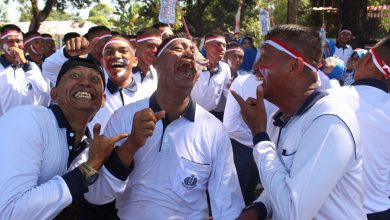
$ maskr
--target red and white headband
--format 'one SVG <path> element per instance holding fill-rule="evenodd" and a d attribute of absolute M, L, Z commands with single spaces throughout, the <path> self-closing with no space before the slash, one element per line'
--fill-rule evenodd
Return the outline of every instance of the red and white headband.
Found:
<path fill-rule="evenodd" d="M 102 51 L 103 55 L 104 53 L 104 52 L 107 46 L 111 45 L 109 44 L 118 43 L 123 44 L 130 49 L 133 55 L 135 55 L 135 52 L 133 48 L 128 41 L 125 40 L 121 38 L 112 38 L 108 40 L 105 44 Z"/>
<path fill-rule="evenodd" d="M 369 52 L 372 54 L 372 58 L 373 62 L 378 69 L 382 74 L 384 74 L 385 79 L 386 79 L 390 78 L 390 69 L 389 65 L 386 64 L 378 55 L 374 49 L 373 47 Z"/>
<path fill-rule="evenodd" d="M 31 36 L 24 40 L 24 43 L 25 45 L 34 40 L 39 39 L 43 39 L 43 37 L 41 35 L 35 34 Z"/>
<path fill-rule="evenodd" d="M 243 49 L 239 47 L 234 47 L 227 49 L 226 52 L 233 52 L 234 51 L 244 53 Z"/>
<path fill-rule="evenodd" d="M 128 41 L 131 42 L 136 42 L 138 40 L 135 38 L 129 38 Z"/>
<path fill-rule="evenodd" d="M 2 40 L 10 36 L 17 36 L 19 40 L 20 39 L 23 39 L 23 35 L 21 33 L 14 31 L 8 31 L 0 35 L 0 39 Z"/>
<path fill-rule="evenodd" d="M 205 44 L 216 41 L 221 43 L 225 43 L 226 45 L 226 41 L 225 38 L 221 36 L 216 36 L 218 37 L 210 37 L 206 39 L 205 40 Z"/>
<path fill-rule="evenodd" d="M 99 41 L 100 40 L 105 38 L 109 38 L 113 36 L 110 34 L 106 34 L 98 36 Z"/>
<path fill-rule="evenodd" d="M 166 44 L 158 53 L 156 57 L 158 57 L 163 53 L 161 52 L 165 51 L 168 46 L 173 42 L 180 39 L 188 40 L 190 39 L 184 38 L 174 38 L 170 40 L 166 43 Z"/>
<path fill-rule="evenodd" d="M 146 36 L 138 37 L 137 36 L 137 41 L 138 43 L 150 40 L 155 40 L 160 42 L 161 44 L 162 40 L 160 36 L 152 35 L 144 35 Z"/>
<path fill-rule="evenodd" d="M 168 32 L 172 30 L 169 28 L 168 28 L 161 33 L 161 37 L 162 37 L 168 33 Z"/>
<path fill-rule="evenodd" d="M 266 40 L 264 43 L 269 45 L 280 51 L 282 51 L 294 58 L 297 58 L 303 61 L 304 65 L 311 69 L 313 72 L 317 72 L 318 70 L 318 68 L 316 68 L 310 64 L 306 62 L 304 57 L 297 51 L 294 49 L 290 47 L 282 41 L 274 37 L 269 40 Z"/>

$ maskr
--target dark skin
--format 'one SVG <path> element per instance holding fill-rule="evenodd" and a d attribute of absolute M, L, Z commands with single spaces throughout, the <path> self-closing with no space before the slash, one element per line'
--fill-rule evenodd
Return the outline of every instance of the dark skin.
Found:
<path fill-rule="evenodd" d="M 66 72 L 59 82 L 57 86 L 52 89 L 51 94 L 52 99 L 57 102 L 64 115 L 71 127 L 75 132 L 75 147 L 79 144 L 87 128 L 87 124 L 93 116 L 105 102 L 105 97 L 103 93 L 103 81 L 99 73 L 95 70 L 87 67 L 80 66 L 72 68 Z M 94 127 L 94 138 L 90 147 L 87 163 L 96 170 L 99 170 L 111 153 L 114 148 L 114 143 L 128 136 L 126 134 L 122 134 L 109 138 L 100 135 L 100 125 L 96 124 Z M 81 98 L 76 95 L 81 92 L 89 93 L 89 98 Z"/>
<path fill-rule="evenodd" d="M 233 91 L 231 91 L 233 96 L 241 107 L 241 113 L 245 122 L 246 122 L 252 133 L 254 135 L 261 132 L 266 132 L 267 126 L 267 117 L 264 102 L 264 98 L 265 98 L 277 106 L 286 118 L 291 117 L 300 108 L 303 103 L 312 93 L 317 87 L 315 80 L 315 74 L 306 69 L 302 60 L 293 58 L 282 52 L 277 50 L 271 46 L 265 45 L 262 49 L 262 57 L 258 65 L 261 66 L 277 66 L 265 76 L 263 73 L 264 83 L 258 86 L 256 92 L 257 99 L 250 98 L 246 100 Z M 243 212 L 238 219 L 243 220 L 256 220 L 258 216 L 256 209 L 250 209 Z M 273 65 L 276 59 L 280 61 L 278 65 Z"/>
<path fill-rule="evenodd" d="M 145 144 L 147 138 L 152 135 L 158 121 L 164 117 L 168 117 L 171 122 L 181 116 L 187 107 L 190 100 L 190 92 L 198 77 L 197 70 L 198 64 L 195 62 L 194 53 L 196 49 L 190 41 L 185 39 L 180 39 L 174 41 L 159 57 L 155 59 L 154 64 L 159 74 L 159 79 L 156 94 L 156 100 L 163 111 L 155 113 L 149 107 L 138 112 L 134 115 L 132 131 L 127 140 L 123 143 L 119 149 L 122 161 L 123 160 L 128 162 L 125 163 L 130 165 L 136 152 Z"/>
<path fill-rule="evenodd" d="M 371 53 L 367 53 L 366 55 L 354 64 L 355 71 L 355 75 L 354 77 L 355 81 L 361 79 L 376 79 L 385 82 L 387 86 L 388 90 L 390 90 L 390 80 L 386 80 L 383 75 L 378 69 L 375 65 L 372 60 L 372 55 Z M 386 55 L 384 55 L 390 52 L 390 51 L 386 51 L 386 49 L 381 47 L 379 42 L 378 44 L 374 46 L 374 50 L 378 53 L 378 56 L 382 57 L 386 57 Z M 390 63 L 390 61 L 387 61 L 387 63 Z"/>

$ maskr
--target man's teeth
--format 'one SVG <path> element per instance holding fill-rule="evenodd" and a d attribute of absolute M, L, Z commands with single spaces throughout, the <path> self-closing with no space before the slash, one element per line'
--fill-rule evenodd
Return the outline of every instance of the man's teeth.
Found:
<path fill-rule="evenodd" d="M 114 62 L 113 64 L 112 62 L 110 66 L 113 68 L 119 68 L 117 67 L 122 68 L 124 67 L 124 63 L 122 62 Z"/>
<path fill-rule="evenodd" d="M 73 96 L 78 99 L 84 98 L 82 99 L 89 99 L 90 101 L 91 97 L 91 93 L 87 92 L 78 92 Z"/>

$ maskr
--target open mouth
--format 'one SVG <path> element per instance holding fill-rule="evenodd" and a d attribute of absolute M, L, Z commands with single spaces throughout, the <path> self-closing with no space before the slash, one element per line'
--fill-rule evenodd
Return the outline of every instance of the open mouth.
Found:
<path fill-rule="evenodd" d="M 191 78 L 194 74 L 196 71 L 194 63 L 191 61 L 182 61 L 184 62 L 180 63 L 177 69 L 178 72 L 183 75 L 187 77 L 187 78 Z"/>
<path fill-rule="evenodd" d="M 92 94 L 88 92 L 84 91 L 78 91 L 80 92 L 76 92 L 74 95 L 74 98 L 79 99 L 84 99 L 91 100 L 92 98 Z"/>
<path fill-rule="evenodd" d="M 115 69 L 123 69 L 125 66 L 126 65 L 122 62 L 113 62 L 110 64 L 110 68 Z"/>

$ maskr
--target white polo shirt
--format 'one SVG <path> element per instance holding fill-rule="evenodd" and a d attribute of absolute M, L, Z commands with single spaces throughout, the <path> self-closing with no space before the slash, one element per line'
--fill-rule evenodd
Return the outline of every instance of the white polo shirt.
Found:
<path fill-rule="evenodd" d="M 231 138 L 247 146 L 253 147 L 252 134 L 249 128 L 243 119 L 241 113 L 241 109 L 239 105 L 230 92 L 228 96 L 224 114 L 223 123 L 225 127 L 226 127 L 230 137 Z M 263 82 L 256 80 L 255 74 L 245 74 L 247 75 L 238 76 L 233 82 L 230 89 L 234 91 L 238 94 L 246 101 L 249 97 L 256 99 L 256 92 L 257 86 Z M 264 102 L 267 114 L 267 118 L 270 118 L 277 109 L 277 107 L 265 99 Z"/>
<path fill-rule="evenodd" d="M 87 160 L 88 148 L 74 155 L 74 161 L 68 159 L 71 155 L 67 139 L 75 136 L 67 130 L 64 116 L 60 114 L 55 115 L 54 110 L 40 106 L 20 106 L 12 109 L 0 118 L 0 138 L 2 142 L 0 150 L 0 219 L 52 219 L 57 215 L 75 199 L 88 190 L 84 184 L 80 170 L 74 168 Z M 113 194 L 119 189 L 126 185 L 126 180 L 130 171 L 120 166 L 119 158 L 115 157 L 114 153 L 102 168 L 97 182 L 90 186 L 88 194 L 95 193 L 96 200 L 105 201 L 106 196 Z M 81 142 L 87 142 L 86 135 Z M 99 186 L 105 182 L 103 189 Z M 95 188 L 100 190 L 93 190 Z"/>
<path fill-rule="evenodd" d="M 43 77 L 39 68 L 34 62 L 29 62 L 25 65 L 12 65 L 6 61 L 2 55 L 0 58 L 0 116 L 2 115 L 10 109 L 16 106 L 25 105 L 39 105 L 48 106 L 50 99 L 49 93 L 50 89 L 48 81 Z"/>
<path fill-rule="evenodd" d="M 135 67 L 133 69 L 133 78 L 137 83 L 139 86 L 137 92 L 140 96 L 141 97 L 145 97 L 143 98 L 149 97 L 154 93 L 157 88 L 157 86 L 158 78 L 156 69 L 151 65 L 150 64 L 149 71 L 145 74 L 141 74 L 141 70 L 139 68 Z"/>
<path fill-rule="evenodd" d="M 191 102 L 182 116 L 170 123 L 163 119 L 158 122 L 152 136 L 148 138 L 144 146 L 139 149 L 134 157 L 134 169 L 129 177 L 129 181 L 124 192 L 116 197 L 116 205 L 120 219 L 208 219 L 208 208 L 206 196 L 206 189 L 209 193 L 212 211 L 214 220 L 222 220 L 237 219 L 244 205 L 234 164 L 232 150 L 228 135 L 221 122 L 194 102 Z M 119 133 L 131 133 L 133 117 L 136 112 L 149 107 L 156 111 L 160 111 L 153 94 L 150 99 L 144 99 L 120 108 L 112 116 L 106 127 L 105 134 L 109 136 Z"/>
<path fill-rule="evenodd" d="M 151 94 L 153 87 L 149 88 L 144 88 L 152 85 L 146 83 L 142 84 L 136 81 L 134 76 L 132 81 L 128 87 L 124 88 L 120 88 L 108 79 L 105 92 L 106 96 L 106 101 L 104 106 L 96 113 L 94 117 L 88 125 L 89 128 L 92 132 L 93 126 L 97 123 L 101 123 L 101 132 L 103 133 L 105 127 L 109 119 L 114 112 L 121 107 L 134 102 L 141 99 L 148 98 Z"/>
<path fill-rule="evenodd" d="M 359 120 L 361 131 L 361 140 L 364 151 L 363 157 L 364 209 L 366 214 L 381 212 L 390 209 L 390 201 L 389 197 L 390 193 L 390 179 L 389 175 L 390 171 L 390 146 L 389 142 L 390 132 L 390 96 L 388 92 L 386 84 L 380 81 L 372 79 L 363 79 L 355 82 L 350 86 L 328 91 L 340 98 L 354 110 Z"/>
<path fill-rule="evenodd" d="M 337 47 L 337 44 L 335 47 L 335 51 L 333 55 L 337 57 L 343 61 L 346 66 L 348 60 L 351 56 L 353 52 L 353 48 L 349 45 L 346 45 L 346 47 Z"/>
<path fill-rule="evenodd" d="M 356 116 L 350 108 L 340 100 L 329 95 L 325 96 L 324 92 L 317 90 L 309 97 L 298 111 L 283 127 L 279 112 L 275 116 L 277 125 L 282 125 L 281 130 L 272 124 L 268 124 L 271 137 L 280 137 L 271 141 L 266 133 L 257 134 L 254 138 L 256 144 L 253 152 L 265 193 L 260 196 L 258 200 L 266 206 L 268 215 L 272 215 L 272 219 L 278 220 L 283 219 L 366 219 L 362 206 L 363 201 L 362 182 L 362 150 L 360 142 L 359 127 Z"/>
<path fill-rule="evenodd" d="M 198 80 L 195 84 L 191 93 L 191 95 L 195 102 L 201 106 L 208 111 L 212 111 L 223 112 L 225 107 L 226 101 L 228 94 L 228 90 L 227 86 L 230 82 L 230 78 L 231 74 L 229 65 L 224 62 L 220 61 L 218 63 L 218 69 L 216 73 L 212 74 L 208 71 L 202 71 Z"/>

